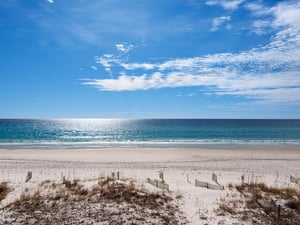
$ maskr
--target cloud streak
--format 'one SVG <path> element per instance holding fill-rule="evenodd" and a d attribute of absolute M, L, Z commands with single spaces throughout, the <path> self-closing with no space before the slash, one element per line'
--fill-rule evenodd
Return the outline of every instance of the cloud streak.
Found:
<path fill-rule="evenodd" d="M 222 24 L 226 22 L 231 20 L 231 17 L 229 16 L 221 16 L 223 17 L 218 17 L 213 19 L 212 28 L 210 29 L 212 32 L 216 32 Z"/>
<path fill-rule="evenodd" d="M 208 0 L 207 2 L 206 0 L 206 5 L 213 6 L 218 5 L 224 8 L 225 9 L 229 10 L 233 10 L 237 9 L 240 4 L 244 2 L 244 0 Z"/>
<path fill-rule="evenodd" d="M 90 0 L 88 4 L 84 1 L 80 0 L 67 1 L 43 0 L 52 5 L 58 3 L 59 10 L 54 9 L 50 9 L 46 7 L 36 10 L 32 10 L 30 17 L 43 29 L 47 32 L 57 41 L 62 45 L 83 43 L 101 47 L 105 47 L 116 43 L 121 51 L 129 51 L 122 47 L 129 47 L 124 43 L 119 43 L 120 40 L 135 40 L 139 38 L 150 37 L 162 40 L 167 40 L 172 35 L 184 34 L 196 28 L 190 24 L 194 22 L 189 10 L 182 15 L 178 15 L 172 11 L 164 10 L 168 7 L 175 7 L 178 3 L 169 0 L 161 2 L 143 1 L 136 0 L 128 1 L 114 0 L 108 1 Z"/>
<path fill-rule="evenodd" d="M 83 84 L 97 87 L 100 91 L 128 91 L 183 87 L 199 87 L 210 92 L 213 91 L 217 95 L 226 95 L 239 96 L 258 101 L 269 102 L 300 102 L 300 3 L 281 3 L 269 9 L 274 19 L 268 24 L 257 25 L 259 26 L 268 26 L 277 31 L 266 45 L 249 50 L 236 53 L 224 53 L 205 55 L 199 57 L 179 58 L 156 63 L 152 62 L 129 62 L 123 59 L 112 57 L 100 57 L 95 61 L 110 70 L 114 67 L 120 67 L 120 74 L 117 78 L 84 80 Z M 216 24 L 216 28 L 225 21 L 230 21 L 230 16 L 219 20 Z"/>
<path fill-rule="evenodd" d="M 119 43 L 115 45 L 115 46 L 119 52 L 123 53 L 127 53 L 132 50 L 134 46 L 131 44 L 123 43 Z"/>

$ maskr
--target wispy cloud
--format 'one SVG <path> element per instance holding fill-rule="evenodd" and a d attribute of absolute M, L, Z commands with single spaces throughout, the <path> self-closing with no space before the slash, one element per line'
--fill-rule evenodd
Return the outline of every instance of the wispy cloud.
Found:
<path fill-rule="evenodd" d="M 121 66 L 127 70 L 133 70 L 140 69 L 149 70 L 154 69 L 158 66 L 152 63 L 121 63 L 120 66 Z"/>
<path fill-rule="evenodd" d="M 240 4 L 244 2 L 244 0 L 210 0 L 206 1 L 206 4 L 211 6 L 216 5 L 218 5 L 224 8 L 225 9 L 229 10 L 233 10 L 237 9 Z"/>
<path fill-rule="evenodd" d="M 121 63 L 121 60 L 116 57 L 115 55 L 111 54 L 105 54 L 99 57 L 100 56 L 97 56 L 95 57 L 96 63 L 97 63 L 104 67 L 105 71 L 109 73 L 111 76 L 112 74 L 111 67 L 114 67 L 112 66 L 117 65 Z"/>
<path fill-rule="evenodd" d="M 299 13 L 300 3 L 295 2 L 291 4 L 288 2 L 283 2 L 274 7 L 268 8 L 259 2 L 254 2 L 250 3 L 246 3 L 244 7 L 251 12 L 254 16 L 258 18 L 257 20 L 253 22 L 252 27 L 253 27 L 253 31 L 259 35 L 265 33 L 266 29 L 271 28 L 281 28 L 284 26 L 292 26 L 294 29 L 299 23 L 300 17 Z M 273 17 L 272 22 L 269 16 Z"/>
<path fill-rule="evenodd" d="M 228 21 L 230 21 L 231 17 L 229 16 L 221 16 L 223 17 L 218 17 L 213 19 L 212 26 L 210 30 L 213 32 L 216 32 L 222 24 Z"/>
<path fill-rule="evenodd" d="M 59 10 L 49 10 L 49 9 L 30 12 L 34 16 L 34 20 L 40 27 L 48 32 L 50 36 L 63 45 L 67 45 L 64 43 L 77 44 L 81 42 L 95 45 L 96 46 L 103 46 L 117 42 L 116 38 L 128 39 L 136 37 L 142 37 L 148 35 L 149 29 L 146 28 L 152 23 L 156 23 L 150 20 L 151 16 L 150 12 L 146 10 L 147 3 L 143 3 L 139 1 L 135 0 L 130 3 L 115 0 L 109 1 L 90 0 L 88 5 L 85 1 L 77 0 L 73 0 L 71 5 L 69 1 L 60 1 Z M 56 4 L 55 0 L 44 0 L 52 4 Z M 134 8 L 130 6 L 134 4 Z"/>
<path fill-rule="evenodd" d="M 132 50 L 134 46 L 132 44 L 124 43 L 119 43 L 115 45 L 115 46 L 119 52 L 126 53 L 127 53 Z"/>
<path fill-rule="evenodd" d="M 267 28 L 269 28 L 271 24 L 272 23 L 268 20 L 257 20 L 253 22 L 252 27 L 252 31 L 258 35 L 262 35 L 262 34 L 266 33 Z"/>
<path fill-rule="evenodd" d="M 280 27 L 281 26 L 297 26 L 297 28 L 300 24 L 300 12 L 299 14 L 300 8 L 300 2 L 296 2 L 295 4 L 288 4 L 284 2 L 282 4 L 281 2 L 278 6 L 274 7 L 271 8 L 271 12 L 273 13 L 275 18 L 274 22 L 274 26 Z"/>
<path fill-rule="evenodd" d="M 97 70 L 99 69 L 95 66 L 91 66 L 91 69 L 93 70 Z"/>
<path fill-rule="evenodd" d="M 192 93 L 182 94 L 178 94 L 175 96 L 180 97 L 193 97 L 197 96 L 197 93 L 191 92 Z"/>
<path fill-rule="evenodd" d="M 51 10 L 48 8 L 44 8 L 30 12 L 35 23 L 36 23 L 49 34 L 49 36 L 63 45 L 71 44 L 77 44 L 80 42 L 91 44 L 103 48 L 114 43 L 118 44 L 118 48 L 127 51 L 122 45 L 125 47 L 127 43 L 118 43 L 121 40 L 134 40 L 151 37 L 163 40 L 169 38 L 171 34 L 185 33 L 195 29 L 192 23 L 195 22 L 188 10 L 181 12 L 185 15 L 178 15 L 172 11 L 165 11 L 166 6 L 172 8 L 178 4 L 174 1 L 163 1 L 158 3 L 150 1 L 141 1 L 137 0 L 127 1 L 116 0 L 106 1 L 90 0 L 88 5 L 85 1 L 79 0 L 73 0 L 71 1 L 59 1 L 59 10 Z M 56 0 L 43 0 L 52 3 L 56 3 Z"/>
<path fill-rule="evenodd" d="M 179 58 L 168 60 L 161 62 L 129 62 L 126 59 L 103 56 L 96 59 L 98 63 L 110 69 L 117 67 L 121 70 L 117 78 L 101 79 L 93 79 L 85 80 L 82 84 L 94 86 L 103 91 L 127 91 L 157 89 L 161 88 L 188 87 L 202 87 L 202 90 L 207 90 L 210 94 L 212 91 L 217 95 L 229 95 L 242 96 L 256 101 L 281 102 L 300 102 L 300 3 L 281 3 L 270 9 L 273 18 L 269 25 L 263 23 L 257 26 L 269 26 L 277 31 L 266 45 L 249 50 L 235 53 L 224 53 L 204 55 L 199 57 Z M 226 21 L 231 19 L 226 17 L 219 21 Z M 218 22 L 216 27 L 222 23 Z"/>
<path fill-rule="evenodd" d="M 245 8 L 250 11 L 253 15 L 258 16 L 270 15 L 271 13 L 271 12 L 270 8 L 268 8 L 261 3 L 257 2 L 250 2 L 252 3 L 248 3 L 244 4 L 244 8 Z"/>

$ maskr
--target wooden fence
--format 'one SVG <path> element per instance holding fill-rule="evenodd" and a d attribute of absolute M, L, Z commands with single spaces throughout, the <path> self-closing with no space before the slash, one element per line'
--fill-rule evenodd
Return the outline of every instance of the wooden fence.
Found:
<path fill-rule="evenodd" d="M 207 183 L 209 182 L 198 181 L 200 180 L 195 179 L 195 186 L 198 187 L 202 187 L 214 190 L 224 190 L 224 186 L 219 185 L 217 184 L 218 185 Z"/>
<path fill-rule="evenodd" d="M 169 185 L 158 180 L 153 180 L 149 178 L 147 178 L 147 182 L 152 185 L 160 189 L 167 190 L 169 191 Z"/>

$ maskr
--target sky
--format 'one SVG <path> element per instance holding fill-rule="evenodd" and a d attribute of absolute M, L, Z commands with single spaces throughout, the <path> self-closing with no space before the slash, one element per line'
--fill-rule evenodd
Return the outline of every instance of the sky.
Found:
<path fill-rule="evenodd" d="M 0 0 L 0 118 L 273 118 L 300 118 L 300 1 L 232 0 L 126 0 Z"/>

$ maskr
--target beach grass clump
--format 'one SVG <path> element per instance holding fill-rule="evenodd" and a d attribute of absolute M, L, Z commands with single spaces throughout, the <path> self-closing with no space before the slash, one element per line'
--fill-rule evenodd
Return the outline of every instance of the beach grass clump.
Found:
<path fill-rule="evenodd" d="M 0 202 L 4 199 L 5 199 L 9 191 L 8 183 L 7 182 L 4 182 L 0 183 Z"/>
<path fill-rule="evenodd" d="M 121 182 L 117 182 L 113 180 L 103 180 L 102 182 L 98 182 L 98 185 L 94 186 L 92 190 L 92 195 L 98 196 L 98 198 L 102 198 L 106 200 L 113 201 L 120 203 L 126 203 L 138 205 L 143 207 L 147 207 L 153 209 L 159 209 L 165 206 L 169 206 L 168 204 L 172 199 L 171 197 L 163 192 L 161 193 L 156 192 L 152 193 L 147 192 L 143 189 L 137 188 L 135 183 L 131 180 L 126 180 Z"/>
<path fill-rule="evenodd" d="M 219 206 L 219 212 L 233 216 L 237 217 L 242 214 L 244 219 L 246 218 L 250 219 L 252 223 L 271 224 L 275 223 L 280 224 L 300 224 L 300 191 L 296 189 L 290 188 L 285 188 L 273 187 L 269 186 L 264 183 L 250 183 L 252 184 L 235 185 L 236 189 L 239 194 L 240 192 L 240 199 L 238 202 L 236 199 L 230 198 L 221 202 Z"/>
<path fill-rule="evenodd" d="M 72 182 L 70 181 L 66 181 L 65 184 L 66 189 L 74 195 L 87 195 L 89 191 L 87 190 L 89 189 L 84 188 L 84 185 L 80 183 L 80 180 L 76 179 L 78 180 L 73 180 Z"/>
<path fill-rule="evenodd" d="M 291 188 L 284 188 L 272 187 L 268 186 L 264 183 L 252 183 L 247 187 L 251 190 L 258 190 L 268 195 L 278 195 L 286 199 L 286 198 L 290 198 L 299 194 L 299 192 L 297 189 Z M 240 188 L 245 188 L 246 186 L 241 185 Z"/>
<path fill-rule="evenodd" d="M 9 206 L 12 205 L 20 206 L 24 204 L 24 203 L 28 204 L 27 203 L 31 204 L 32 202 L 35 207 L 43 198 L 39 190 L 38 190 L 32 194 L 32 193 L 28 192 L 30 191 L 26 189 L 26 190 L 23 191 L 18 199 L 13 202 L 9 204 Z"/>
<path fill-rule="evenodd" d="M 172 198 L 169 194 L 161 192 L 149 192 L 137 185 L 135 181 L 131 180 L 116 180 L 108 178 L 101 181 L 89 188 L 86 188 L 83 181 L 75 180 L 68 182 L 60 183 L 44 182 L 35 193 L 30 194 L 30 191 L 24 191 L 18 200 L 12 203 L 0 211 L 6 217 L 0 217 L 0 224 L 14 224 L 11 221 L 18 217 L 18 224 L 24 224 L 28 221 L 34 221 L 30 224 L 126 224 L 167 224 L 174 225 L 187 223 L 186 219 L 175 203 L 175 198 Z"/>
<path fill-rule="evenodd" d="M 232 214 L 236 214 L 236 211 L 234 207 L 231 206 L 233 205 L 226 203 L 228 202 L 223 202 L 225 203 L 221 203 L 219 206 L 220 211 L 224 213 L 224 212 L 234 215 Z"/>

